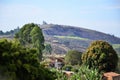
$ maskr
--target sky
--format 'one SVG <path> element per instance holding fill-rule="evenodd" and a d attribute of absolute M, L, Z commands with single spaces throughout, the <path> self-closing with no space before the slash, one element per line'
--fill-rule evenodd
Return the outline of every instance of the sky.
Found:
<path fill-rule="evenodd" d="M 48 23 L 58 24 L 75 26 L 85 28 L 94 30 L 117 36 L 118 37 L 120 37 L 120 0 L 0 0 L 0 30 L 5 31 L 3 32 L 8 31 L 12 29 L 12 30 L 18 27 L 19 25 L 20 29 L 24 24 L 31 23 L 43 24 L 41 23 L 44 21 L 46 21 Z"/>

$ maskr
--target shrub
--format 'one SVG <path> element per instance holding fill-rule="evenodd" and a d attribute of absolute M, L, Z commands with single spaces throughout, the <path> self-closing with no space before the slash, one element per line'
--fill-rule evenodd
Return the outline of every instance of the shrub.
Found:
<path fill-rule="evenodd" d="M 87 65 L 89 65 L 89 68 L 96 68 L 100 70 L 98 71 L 114 71 L 116 69 L 118 60 L 118 57 L 115 51 L 111 45 L 107 42 L 103 41 L 101 41 L 97 40 L 99 41 L 94 41 L 88 48 L 84 54 L 82 56 L 82 62 Z"/>

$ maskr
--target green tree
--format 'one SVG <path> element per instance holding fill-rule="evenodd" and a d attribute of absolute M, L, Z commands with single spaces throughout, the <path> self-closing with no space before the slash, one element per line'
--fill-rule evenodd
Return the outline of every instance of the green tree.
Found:
<path fill-rule="evenodd" d="M 19 32 L 15 34 L 15 38 L 18 38 L 21 44 L 25 46 L 28 46 L 28 44 L 32 43 L 31 37 L 30 34 L 31 30 L 35 27 L 35 24 L 31 23 L 32 24 L 26 24 L 21 28 Z"/>
<path fill-rule="evenodd" d="M 74 65 L 81 64 L 82 62 L 81 57 L 82 53 L 75 50 L 71 50 L 70 52 L 69 50 L 65 57 L 65 61 L 67 64 Z"/>
<path fill-rule="evenodd" d="M 36 25 L 32 30 L 30 33 L 30 35 L 32 39 L 33 47 L 37 48 L 37 52 L 39 53 L 39 58 L 41 61 L 42 57 L 42 51 L 44 48 L 44 38 L 42 32 L 42 30 L 40 29 L 41 28 Z"/>
<path fill-rule="evenodd" d="M 98 40 L 91 43 L 91 44 L 86 51 L 82 56 L 82 62 L 85 64 L 89 65 L 90 68 L 96 68 L 100 70 L 98 71 L 114 71 L 116 68 L 118 60 L 118 57 L 114 49 L 113 48 L 108 42 Z"/>
<path fill-rule="evenodd" d="M 42 33 L 42 31 L 38 25 L 36 24 L 30 23 L 32 24 L 25 24 L 16 35 L 15 38 L 19 39 L 20 43 L 26 47 L 32 48 L 36 48 L 37 49 L 37 53 L 40 55 L 38 56 L 41 61 L 42 57 L 42 51 L 44 48 L 44 37 Z"/>
<path fill-rule="evenodd" d="M 4 32 L 0 30 L 0 35 L 3 35 L 4 33 Z"/>
<path fill-rule="evenodd" d="M 45 44 L 45 48 L 43 52 L 49 54 L 53 53 L 52 52 L 52 48 L 50 44 Z"/>
<path fill-rule="evenodd" d="M 22 47 L 18 41 L 19 40 L 9 41 L 5 39 L 0 39 L 0 76 L 4 76 L 8 79 L 5 80 L 52 80 L 54 79 L 53 75 L 56 75 L 50 71 L 47 69 L 46 69 L 40 65 L 39 60 L 37 56 L 38 56 L 37 51 L 36 49 L 31 49 Z"/>

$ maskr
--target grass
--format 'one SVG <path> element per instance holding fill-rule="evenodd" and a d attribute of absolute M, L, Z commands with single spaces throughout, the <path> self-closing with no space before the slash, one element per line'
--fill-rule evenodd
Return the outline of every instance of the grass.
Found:
<path fill-rule="evenodd" d="M 119 57 L 120 55 L 120 44 L 114 44 L 112 45 L 114 49 L 115 49 Z"/>
<path fill-rule="evenodd" d="M 54 36 L 54 37 L 58 38 L 62 38 L 65 39 L 63 38 L 71 39 L 84 40 L 90 40 L 86 38 L 77 37 L 73 36 Z"/>

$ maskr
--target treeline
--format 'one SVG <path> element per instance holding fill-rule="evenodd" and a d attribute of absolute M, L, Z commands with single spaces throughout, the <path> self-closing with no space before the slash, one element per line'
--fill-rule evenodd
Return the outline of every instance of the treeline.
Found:
<path fill-rule="evenodd" d="M 4 32 L 1 30 L 0 31 L 0 35 L 13 35 L 19 31 L 20 29 L 18 26 L 16 29 Z"/>

